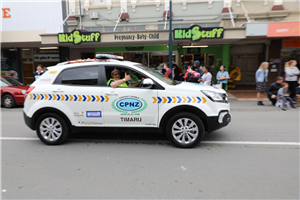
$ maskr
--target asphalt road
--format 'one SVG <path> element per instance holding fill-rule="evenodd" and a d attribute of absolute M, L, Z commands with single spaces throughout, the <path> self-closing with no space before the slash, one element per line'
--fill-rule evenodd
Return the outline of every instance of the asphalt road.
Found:
<path fill-rule="evenodd" d="M 48 146 L 39 141 L 34 131 L 30 130 L 23 122 L 22 107 L 11 109 L 1 108 L 2 114 L 1 158 L 2 172 L 2 199 L 299 199 L 299 115 L 299 109 L 290 109 L 286 111 L 282 111 L 269 105 L 262 107 L 256 106 L 254 102 L 231 101 L 232 122 L 226 127 L 208 135 L 200 145 L 192 149 L 181 149 L 173 147 L 163 135 L 129 134 L 118 133 L 113 135 L 109 133 L 99 134 L 75 134 L 65 145 L 55 146 Z"/>

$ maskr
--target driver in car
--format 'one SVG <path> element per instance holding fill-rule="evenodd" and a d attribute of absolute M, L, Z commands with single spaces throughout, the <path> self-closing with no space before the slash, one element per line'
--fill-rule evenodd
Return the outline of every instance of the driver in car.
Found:
<path fill-rule="evenodd" d="M 120 79 L 120 71 L 118 69 L 114 68 L 111 73 L 112 78 L 109 79 L 107 83 L 107 85 L 113 87 L 113 88 L 120 87 L 135 87 L 139 85 L 142 81 L 142 80 L 140 81 L 128 84 L 128 80 L 129 82 L 131 79 L 130 75 L 125 74 L 123 79 Z"/>

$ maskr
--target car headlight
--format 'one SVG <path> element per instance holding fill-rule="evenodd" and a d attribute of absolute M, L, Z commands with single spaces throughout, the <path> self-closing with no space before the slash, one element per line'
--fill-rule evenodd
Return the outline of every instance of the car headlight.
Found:
<path fill-rule="evenodd" d="M 26 90 L 22 90 L 21 93 L 24 94 L 26 93 Z"/>
<path fill-rule="evenodd" d="M 215 102 L 222 102 L 227 103 L 228 101 L 227 95 L 225 94 L 220 93 L 212 91 L 209 91 L 205 90 L 207 91 L 202 91 L 202 93 L 203 93 L 211 100 Z"/>

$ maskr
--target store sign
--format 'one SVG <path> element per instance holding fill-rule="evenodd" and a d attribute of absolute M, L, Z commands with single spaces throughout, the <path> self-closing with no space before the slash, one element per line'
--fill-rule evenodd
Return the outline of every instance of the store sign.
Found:
<path fill-rule="evenodd" d="M 187 53 L 192 54 L 201 53 L 201 49 L 199 48 L 187 48 Z"/>
<path fill-rule="evenodd" d="M 60 61 L 59 56 L 59 54 L 35 54 L 34 57 L 34 61 L 37 62 L 58 62 Z"/>
<path fill-rule="evenodd" d="M 82 32 L 78 30 L 75 30 L 70 33 L 59 33 L 58 36 L 58 42 L 61 43 L 73 43 L 74 45 L 78 45 L 82 43 L 99 42 L 100 42 L 100 32 Z"/>
<path fill-rule="evenodd" d="M 2 18 L 11 18 L 10 12 L 10 8 L 2 8 L 2 14 L 3 12 Z"/>
<path fill-rule="evenodd" d="M 283 48 L 300 48 L 300 38 L 290 38 L 288 39 L 283 39 Z"/>
<path fill-rule="evenodd" d="M 159 39 L 159 33 L 150 33 L 148 34 L 115 34 L 114 36 L 114 40 L 117 41 L 137 41 L 135 40 L 142 41 L 140 40 L 144 41 L 155 40 Z"/>
<path fill-rule="evenodd" d="M 300 36 L 300 23 L 298 22 L 282 22 L 280 23 L 269 23 L 268 26 L 268 30 L 267 37 L 291 37 Z"/>
<path fill-rule="evenodd" d="M 59 54 L 59 49 L 35 49 L 34 52 L 36 54 Z"/>
<path fill-rule="evenodd" d="M 174 40 L 180 40 L 189 39 L 194 42 L 200 41 L 202 39 L 222 39 L 223 37 L 224 32 L 224 28 L 220 27 L 208 28 L 201 28 L 200 26 L 196 25 L 194 25 L 189 28 L 185 29 L 175 29 L 173 30 L 173 34 Z"/>
<path fill-rule="evenodd" d="M 125 47 L 126 51 L 143 51 L 145 47 L 143 46 L 127 46 Z"/>

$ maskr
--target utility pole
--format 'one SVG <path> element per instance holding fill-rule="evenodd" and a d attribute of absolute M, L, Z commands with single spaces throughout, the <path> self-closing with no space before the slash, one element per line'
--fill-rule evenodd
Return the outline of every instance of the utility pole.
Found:
<path fill-rule="evenodd" d="M 172 1 L 170 0 L 169 5 L 169 67 L 171 70 L 171 80 L 173 77 L 172 62 L 172 45 L 173 47 L 172 42 Z M 167 16 L 167 13 L 166 14 Z"/>

